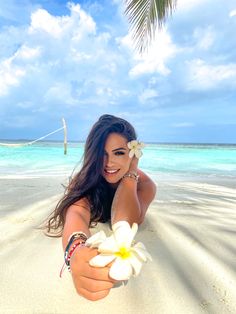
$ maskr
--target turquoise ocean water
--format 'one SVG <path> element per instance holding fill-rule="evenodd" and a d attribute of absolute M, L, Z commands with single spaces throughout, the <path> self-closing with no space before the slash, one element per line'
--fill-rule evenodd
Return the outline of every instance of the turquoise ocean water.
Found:
<path fill-rule="evenodd" d="M 140 168 L 149 173 L 159 177 L 164 176 L 168 176 L 173 178 L 179 176 L 186 177 L 190 176 L 195 177 L 199 176 L 216 177 L 220 177 L 232 180 L 236 179 L 236 145 L 224 145 L 170 144 L 146 144 L 143 156 L 140 160 Z M 70 176 L 74 168 L 79 169 L 79 163 L 83 154 L 84 143 L 69 143 L 67 156 L 63 152 L 63 143 L 53 142 L 39 142 L 30 146 L 18 147 L 8 147 L 0 146 L 0 178 L 13 177 L 19 177 L 23 176 L 32 177 L 59 176 Z"/>

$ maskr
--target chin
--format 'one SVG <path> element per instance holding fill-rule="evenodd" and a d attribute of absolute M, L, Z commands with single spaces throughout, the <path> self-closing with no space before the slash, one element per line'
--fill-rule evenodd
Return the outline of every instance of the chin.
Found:
<path fill-rule="evenodd" d="M 106 181 L 107 182 L 111 184 L 115 184 L 119 183 L 122 177 L 120 177 L 120 176 L 115 178 L 109 177 L 108 177 L 105 175 L 103 176 Z"/>
<path fill-rule="evenodd" d="M 114 180 L 113 178 L 113 180 L 111 179 L 105 178 L 106 181 L 111 184 L 115 184 L 119 182 L 121 179 Z"/>

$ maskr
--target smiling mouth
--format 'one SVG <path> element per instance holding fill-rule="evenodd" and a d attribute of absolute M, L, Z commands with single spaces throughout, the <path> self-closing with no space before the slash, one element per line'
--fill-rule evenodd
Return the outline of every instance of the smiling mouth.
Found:
<path fill-rule="evenodd" d="M 112 170 L 104 169 L 104 172 L 109 175 L 112 175 L 118 173 L 118 171 L 121 169 L 116 169 Z"/>

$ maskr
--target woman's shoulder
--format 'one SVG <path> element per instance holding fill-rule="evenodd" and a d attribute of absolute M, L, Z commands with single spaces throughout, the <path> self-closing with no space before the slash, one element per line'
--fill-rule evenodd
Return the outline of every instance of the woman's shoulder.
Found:
<path fill-rule="evenodd" d="M 69 208 L 69 210 L 75 211 L 77 212 L 81 210 L 82 209 L 86 209 L 89 213 L 90 211 L 90 209 L 91 205 L 88 199 L 86 198 L 88 197 L 84 197 L 80 199 L 72 204 Z"/>
<path fill-rule="evenodd" d="M 140 182 L 150 181 L 153 182 L 153 181 L 148 174 L 143 171 L 139 169 L 137 171 L 138 173 Z"/>
<path fill-rule="evenodd" d="M 142 170 L 138 169 L 139 180 L 138 187 L 139 191 L 141 189 L 150 190 L 154 192 L 156 192 L 156 185 L 154 181 L 150 178 L 150 176 L 144 172 Z"/>

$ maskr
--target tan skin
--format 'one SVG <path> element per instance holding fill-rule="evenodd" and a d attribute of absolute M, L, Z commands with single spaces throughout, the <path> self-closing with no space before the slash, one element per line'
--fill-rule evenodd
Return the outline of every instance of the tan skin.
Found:
<path fill-rule="evenodd" d="M 116 133 L 111 133 L 108 137 L 105 144 L 104 164 L 103 175 L 107 182 L 116 190 L 112 204 L 111 215 L 111 223 L 113 224 L 118 221 L 123 220 L 128 221 L 131 225 L 135 222 L 139 224 L 143 222 L 147 210 L 156 193 L 156 185 L 145 173 L 138 169 L 138 159 L 135 157 L 129 159 L 129 150 L 127 146 L 127 139 L 121 135 Z M 74 284 L 78 294 L 89 300 L 95 301 L 103 298 L 107 296 L 114 285 L 117 282 L 109 277 L 109 269 L 111 265 L 102 268 L 90 267 L 89 260 L 98 254 L 97 249 L 83 247 L 77 248 L 71 258 L 71 272 Z M 84 198 L 69 207 L 66 217 L 66 221 L 63 232 L 62 240 L 64 250 L 67 244 L 69 236 L 76 231 L 83 231 L 90 237 L 89 225 L 90 219 L 90 207 L 88 201 Z M 132 172 L 135 171 L 139 174 L 139 182 L 131 178 L 121 178 L 128 172 Z"/>

